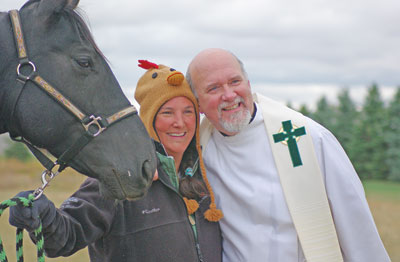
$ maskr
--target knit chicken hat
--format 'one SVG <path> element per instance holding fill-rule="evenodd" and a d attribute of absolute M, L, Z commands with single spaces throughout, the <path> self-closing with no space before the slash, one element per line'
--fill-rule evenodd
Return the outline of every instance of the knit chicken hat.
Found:
<path fill-rule="evenodd" d="M 163 104 L 175 97 L 186 97 L 193 103 L 196 113 L 196 129 L 195 133 L 196 149 L 198 153 L 201 174 L 210 196 L 211 202 L 209 209 L 203 214 L 207 220 L 215 222 L 219 220 L 223 217 L 222 211 L 216 208 L 214 194 L 206 176 L 206 171 L 201 152 L 199 133 L 199 109 L 197 101 L 190 88 L 190 87 L 182 73 L 164 65 L 159 65 L 143 60 L 139 60 L 139 66 L 147 70 L 143 76 L 138 81 L 135 93 L 135 99 L 140 105 L 140 117 L 146 128 L 150 136 L 155 140 L 159 142 L 159 138 L 153 124 L 157 113 Z M 193 214 L 198 208 L 197 200 L 184 198 L 185 203 L 189 214 Z"/>

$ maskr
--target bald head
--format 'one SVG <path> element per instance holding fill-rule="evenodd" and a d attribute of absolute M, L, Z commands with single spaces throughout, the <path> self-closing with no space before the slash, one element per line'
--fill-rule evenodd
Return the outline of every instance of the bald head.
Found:
<path fill-rule="evenodd" d="M 242 61 L 238 58 L 231 52 L 227 50 L 219 48 L 208 48 L 198 53 L 192 60 L 188 67 L 186 75 L 187 80 L 191 87 L 193 92 L 197 98 L 197 93 L 195 87 L 194 89 L 195 84 L 192 77 L 200 73 L 206 72 L 206 69 L 214 66 L 219 67 L 224 67 L 224 63 L 228 63 L 237 64 L 242 72 L 246 79 L 248 79 L 247 74 L 244 68 Z"/>
<path fill-rule="evenodd" d="M 189 66 L 187 72 L 187 80 L 199 102 L 200 111 L 204 113 L 213 125 L 220 131 L 228 135 L 233 135 L 239 132 L 242 128 L 248 124 L 254 109 L 250 86 L 249 82 L 242 63 L 237 57 L 227 50 L 215 48 L 211 48 L 202 51 L 194 57 Z"/>

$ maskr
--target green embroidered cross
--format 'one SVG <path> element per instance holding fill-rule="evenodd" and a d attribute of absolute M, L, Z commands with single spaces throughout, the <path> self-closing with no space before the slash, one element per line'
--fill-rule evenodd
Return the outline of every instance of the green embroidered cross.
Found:
<path fill-rule="evenodd" d="M 305 127 L 298 128 L 294 129 L 292 125 L 291 121 L 292 120 L 282 121 L 283 131 L 281 132 L 273 135 L 274 141 L 276 143 L 280 142 L 287 143 L 292 162 L 294 167 L 301 166 L 302 162 L 298 148 L 296 138 L 306 134 Z"/>

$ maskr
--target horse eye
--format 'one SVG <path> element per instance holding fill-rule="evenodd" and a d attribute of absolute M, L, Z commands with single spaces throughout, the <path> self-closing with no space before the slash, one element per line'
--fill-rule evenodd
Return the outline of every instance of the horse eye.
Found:
<path fill-rule="evenodd" d="M 171 68 L 170 69 L 171 72 L 176 71 L 175 69 Z"/>
<path fill-rule="evenodd" d="M 158 75 L 156 72 L 152 74 L 152 78 L 155 79 Z"/>
<path fill-rule="evenodd" d="M 91 61 L 89 59 L 83 58 L 81 59 L 77 59 L 76 61 L 78 65 L 84 68 L 89 68 L 91 65 Z"/>

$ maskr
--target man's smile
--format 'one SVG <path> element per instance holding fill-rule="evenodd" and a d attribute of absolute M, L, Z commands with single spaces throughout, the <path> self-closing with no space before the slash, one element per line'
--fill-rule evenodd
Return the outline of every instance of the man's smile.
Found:
<path fill-rule="evenodd" d="M 236 103 L 238 104 L 234 104 L 230 106 L 222 108 L 223 111 L 228 111 L 233 110 L 239 107 L 240 105 L 240 103 Z"/>

